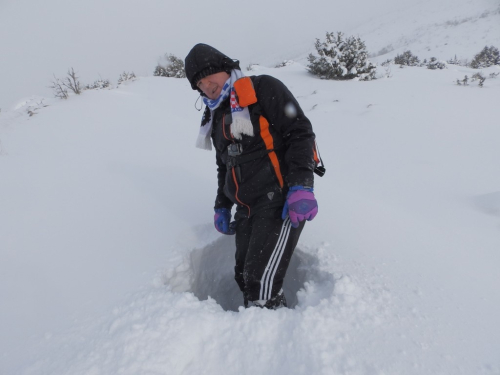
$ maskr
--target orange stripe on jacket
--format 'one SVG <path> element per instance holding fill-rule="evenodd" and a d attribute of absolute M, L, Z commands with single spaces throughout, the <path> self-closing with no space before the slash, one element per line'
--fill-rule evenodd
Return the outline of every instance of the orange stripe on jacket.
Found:
<path fill-rule="evenodd" d="M 317 166 L 320 162 L 320 160 L 317 153 L 316 147 L 314 145 L 313 150 L 314 160 Z"/>
<path fill-rule="evenodd" d="M 266 146 L 266 150 L 272 150 L 274 149 L 273 139 L 271 134 L 270 134 L 268 121 L 262 115 L 259 120 L 260 126 L 260 133 L 263 140 Z M 280 168 L 278 159 L 276 154 L 274 151 L 270 151 L 268 155 L 273 166 L 281 188 L 283 188 L 284 182 L 283 184 L 283 179 Z"/>

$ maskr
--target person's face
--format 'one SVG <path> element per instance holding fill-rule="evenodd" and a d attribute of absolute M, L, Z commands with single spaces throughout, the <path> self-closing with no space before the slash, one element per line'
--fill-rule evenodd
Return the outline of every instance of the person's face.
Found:
<path fill-rule="evenodd" d="M 197 86 L 208 98 L 213 100 L 218 98 L 225 83 L 229 77 L 230 77 L 228 73 L 224 72 L 220 72 L 208 76 L 203 78 L 197 82 Z"/>

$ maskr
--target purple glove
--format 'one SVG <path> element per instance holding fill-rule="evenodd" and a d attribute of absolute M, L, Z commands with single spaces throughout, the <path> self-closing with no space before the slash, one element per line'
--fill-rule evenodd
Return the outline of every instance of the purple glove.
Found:
<path fill-rule="evenodd" d="M 231 235 L 235 235 L 235 227 L 234 222 L 230 223 L 231 217 L 231 213 L 229 209 L 224 208 L 215 209 L 214 223 L 216 230 L 223 234 Z"/>
<path fill-rule="evenodd" d="M 297 228 L 300 221 L 308 220 L 309 221 L 313 220 L 318 211 L 318 205 L 313 192 L 313 188 L 306 188 L 302 186 L 294 186 L 289 189 L 282 214 L 282 219 L 284 220 L 288 214 L 293 228 Z"/>

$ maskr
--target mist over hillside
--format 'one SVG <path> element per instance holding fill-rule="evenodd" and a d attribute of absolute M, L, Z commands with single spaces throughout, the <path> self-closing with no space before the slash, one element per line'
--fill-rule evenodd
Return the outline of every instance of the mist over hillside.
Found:
<path fill-rule="evenodd" d="M 226 0 L 216 0 L 209 2 L 172 4 L 158 0 L 151 0 L 147 2 L 111 0 L 104 2 L 94 0 L 85 2 L 53 0 L 29 3 L 6 0 L 0 4 L 0 43 L 2 50 L 0 57 L 0 109 L 8 110 L 30 95 L 52 96 L 49 84 L 54 75 L 62 77 L 71 66 L 77 71 L 83 82 L 90 83 L 99 78 L 109 79 L 114 83 L 123 71 L 134 71 L 137 76 L 151 76 L 158 59 L 165 53 L 172 53 L 183 58 L 194 44 L 201 42 L 211 44 L 242 62 L 242 66 L 258 63 L 267 66 L 274 66 L 283 60 L 293 59 L 304 63 L 308 54 L 313 51 L 315 38 L 323 38 L 326 31 L 342 31 L 348 34 L 358 34 L 366 41 L 369 52 L 376 55 L 386 51 L 389 58 L 407 47 L 417 54 L 430 55 L 446 60 L 456 55 L 470 59 L 486 45 L 500 45 L 498 3 L 493 0 L 468 1 L 390 0 L 375 2 L 361 0 L 339 3 L 323 0 L 311 4 L 303 1 L 273 2 L 259 0 L 239 9 Z"/>
<path fill-rule="evenodd" d="M 354 30 L 365 38 L 366 42 L 370 47 L 372 54 L 382 59 L 393 58 L 397 54 L 409 49 L 423 59 L 435 57 L 443 61 L 448 60 L 456 56 L 459 60 L 470 60 L 486 45 L 500 46 L 500 5 L 497 1 L 485 0 L 464 2 L 441 1 L 421 3 L 417 2 L 403 10 L 398 11 L 394 10 L 380 17 L 373 18 Z"/>

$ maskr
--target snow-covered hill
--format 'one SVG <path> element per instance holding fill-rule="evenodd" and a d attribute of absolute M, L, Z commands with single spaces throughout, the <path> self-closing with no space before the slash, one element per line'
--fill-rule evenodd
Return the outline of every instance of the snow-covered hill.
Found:
<path fill-rule="evenodd" d="M 290 0 L 286 3 L 254 0 L 250 6 L 234 11 L 232 18 L 223 11 L 234 8 L 234 3 L 227 0 L 215 0 L 193 4 L 189 2 L 178 2 L 174 4 L 160 0 L 151 0 L 146 3 L 133 0 L 88 0 L 83 3 L 55 0 L 28 3 L 12 0 L 3 0 L 0 4 L 0 109 L 5 112 L 16 106 L 20 100 L 31 95 L 51 96 L 50 84 L 54 76 L 63 77 L 69 68 L 73 67 L 84 83 L 91 83 L 100 77 L 115 83 L 120 73 L 133 71 L 140 76 L 152 75 L 155 65 L 163 54 L 172 53 L 183 58 L 195 43 L 204 42 L 223 50 L 229 56 L 239 59 L 244 67 L 256 63 L 270 67 L 290 59 L 306 64 L 306 57 L 313 49 L 315 38 L 324 38 L 325 31 L 334 32 L 341 31 L 349 35 L 359 35 L 366 43 L 370 54 L 379 56 L 373 61 L 381 62 L 408 48 L 422 59 L 434 57 L 444 61 L 454 57 L 470 60 L 486 45 L 493 45 L 500 48 L 500 20 L 498 0 L 387 0 L 379 1 L 353 0 L 342 3 L 320 0 L 311 3 L 300 0 Z"/>
<path fill-rule="evenodd" d="M 469 61 L 486 46 L 495 45 L 500 45 L 500 4 L 493 0 L 469 1 L 459 1 L 444 0 L 440 1 L 422 1 L 398 10 L 393 10 L 382 16 L 373 18 L 352 31 L 363 36 L 373 55 L 380 56 L 377 60 L 392 58 L 406 50 L 410 50 L 422 59 L 428 60 L 432 57 L 445 61 L 455 58 L 460 60 Z"/>
<path fill-rule="evenodd" d="M 143 77 L 110 90 L 87 91 L 66 101 L 35 98 L 17 109 L 0 114 L 0 241 L 2 261 L 0 265 L 1 374 L 256 374 L 499 374 L 500 366 L 499 294 L 500 186 L 497 112 L 500 78 L 487 80 L 483 89 L 473 83 L 464 87 L 453 83 L 473 70 L 454 66 L 442 71 L 394 67 L 379 74 L 391 76 L 368 82 L 326 82 L 310 76 L 298 63 L 280 69 L 260 68 L 251 74 L 271 74 L 287 83 L 313 123 L 328 172 L 315 183 L 320 212 L 314 221 L 307 224 L 287 277 L 286 292 L 293 308 L 271 312 L 254 308 L 244 310 L 232 276 L 233 238 L 217 235 L 211 222 L 215 182 L 214 154 L 194 148 L 200 113 L 193 108 L 196 97 L 185 80 Z M 489 68 L 484 74 L 500 72 L 500 68 Z"/>

